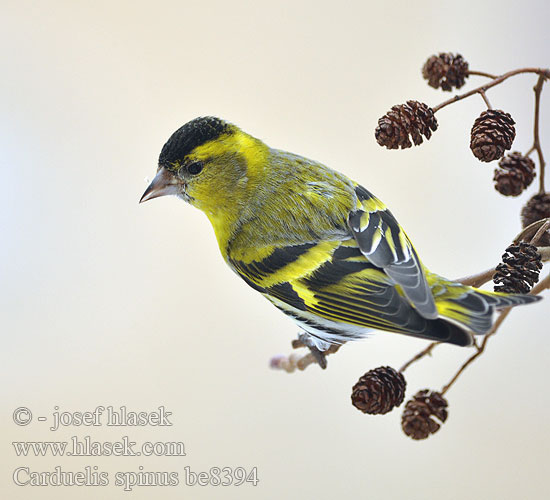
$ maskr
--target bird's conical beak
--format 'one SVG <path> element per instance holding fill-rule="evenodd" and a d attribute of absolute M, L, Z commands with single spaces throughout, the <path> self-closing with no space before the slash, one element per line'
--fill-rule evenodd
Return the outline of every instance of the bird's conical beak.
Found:
<path fill-rule="evenodd" d="M 180 184 L 174 175 L 166 169 L 163 166 L 157 173 L 155 177 L 142 196 L 139 203 L 143 202 L 162 196 L 177 194 L 180 190 Z"/>

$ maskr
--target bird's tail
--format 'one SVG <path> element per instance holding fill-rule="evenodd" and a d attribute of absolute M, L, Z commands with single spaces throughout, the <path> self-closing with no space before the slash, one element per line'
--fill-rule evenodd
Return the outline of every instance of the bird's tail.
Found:
<path fill-rule="evenodd" d="M 454 293 L 446 294 L 436 298 L 436 306 L 441 317 L 474 334 L 486 334 L 491 328 L 493 324 L 494 312 L 500 309 L 520 305 L 533 303 L 541 299 L 541 297 L 532 295 L 512 294 L 508 294 L 497 292 L 493 292 L 462 286 L 460 295 L 456 293 L 458 287 L 455 288 Z"/>

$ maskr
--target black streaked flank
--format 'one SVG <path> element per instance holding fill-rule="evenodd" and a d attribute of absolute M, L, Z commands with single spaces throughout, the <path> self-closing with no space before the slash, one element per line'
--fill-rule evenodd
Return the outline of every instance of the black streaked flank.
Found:
<path fill-rule="evenodd" d="M 309 276 L 303 279 L 304 283 L 313 290 L 317 290 L 324 287 L 338 283 L 347 275 L 357 273 L 370 268 L 375 269 L 375 267 L 365 259 L 362 261 L 340 261 L 342 260 L 327 261 L 316 270 Z"/>
<path fill-rule="evenodd" d="M 288 304 L 297 309 L 305 311 L 307 308 L 304 301 L 296 292 L 288 282 L 279 284 L 273 286 L 266 289 L 266 293 Z"/>
<path fill-rule="evenodd" d="M 299 321 L 302 323 L 313 327 L 317 330 L 338 335 L 342 333 L 336 329 L 329 328 L 318 323 L 309 318 L 303 317 L 298 314 L 291 312 L 275 304 L 274 305 L 286 315 Z M 319 336 L 311 332 L 307 332 L 312 336 L 324 342 L 328 342 L 326 340 Z M 353 334 L 345 334 L 352 339 L 355 338 L 360 338 L 360 336 L 355 337 Z"/>
<path fill-rule="evenodd" d="M 306 244 L 291 246 L 277 248 L 267 257 L 260 261 L 254 261 L 248 265 L 248 271 L 256 276 L 263 277 L 267 276 L 283 268 L 290 263 L 295 262 L 298 258 L 306 253 L 310 249 L 317 245 L 317 243 L 306 243 Z"/>
<path fill-rule="evenodd" d="M 261 293 L 266 293 L 266 289 L 256 284 L 252 281 L 246 276 L 240 272 L 239 271 L 239 276 L 251 287 L 255 290 Z"/>
<path fill-rule="evenodd" d="M 159 157 L 159 165 L 171 169 L 173 163 L 183 160 L 193 149 L 207 142 L 215 139 L 231 130 L 231 126 L 227 123 L 220 119 L 215 117 L 199 117 L 187 123 L 174 132 L 163 147 Z"/>
<path fill-rule="evenodd" d="M 251 280 L 260 280 L 281 269 L 290 263 L 295 262 L 298 258 L 306 253 L 310 248 L 314 247 L 318 243 L 306 243 L 306 244 L 277 248 L 267 257 L 260 261 L 256 261 L 246 264 L 238 260 L 230 259 L 230 263 L 238 270 L 241 277 L 247 277 Z"/>

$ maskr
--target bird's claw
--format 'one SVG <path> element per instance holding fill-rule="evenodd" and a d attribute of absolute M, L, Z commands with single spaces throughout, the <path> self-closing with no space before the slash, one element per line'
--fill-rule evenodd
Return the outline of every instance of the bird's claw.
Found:
<path fill-rule="evenodd" d="M 322 369 L 326 369 L 327 365 L 326 355 L 334 353 L 342 346 L 333 344 L 329 346 L 327 350 L 323 351 L 313 344 L 307 333 L 301 333 L 298 338 L 292 341 L 292 345 L 293 349 L 305 347 L 309 348 L 309 353 L 301 356 L 296 353 L 287 356 L 281 355 L 273 357 L 270 361 L 271 368 L 280 369 L 291 373 L 297 369 L 303 371 L 308 366 L 312 364 L 318 364 Z"/>
<path fill-rule="evenodd" d="M 308 347 L 313 357 L 322 369 L 326 369 L 327 365 L 327 361 L 324 352 L 320 351 L 317 347 L 308 345 L 307 347 Z"/>

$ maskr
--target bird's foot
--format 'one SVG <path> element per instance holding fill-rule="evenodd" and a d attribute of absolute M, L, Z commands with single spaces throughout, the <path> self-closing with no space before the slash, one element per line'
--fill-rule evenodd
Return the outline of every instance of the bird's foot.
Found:
<path fill-rule="evenodd" d="M 322 369 L 326 369 L 327 365 L 327 362 L 326 357 L 324 352 L 320 351 L 317 347 L 313 346 L 308 346 L 309 349 L 311 354 Z"/>
<path fill-rule="evenodd" d="M 327 365 L 327 361 L 326 356 L 336 352 L 342 346 L 334 344 L 331 345 L 327 344 L 327 350 L 321 350 L 311 341 L 311 337 L 306 333 L 300 333 L 298 339 L 292 340 L 292 347 L 296 349 L 304 347 L 308 348 L 310 352 L 304 355 L 293 353 L 288 356 L 281 355 L 273 357 L 270 362 L 270 366 L 275 369 L 281 369 L 290 373 L 297 369 L 301 371 L 305 370 L 310 364 L 318 364 L 322 369 L 326 369 Z"/>

